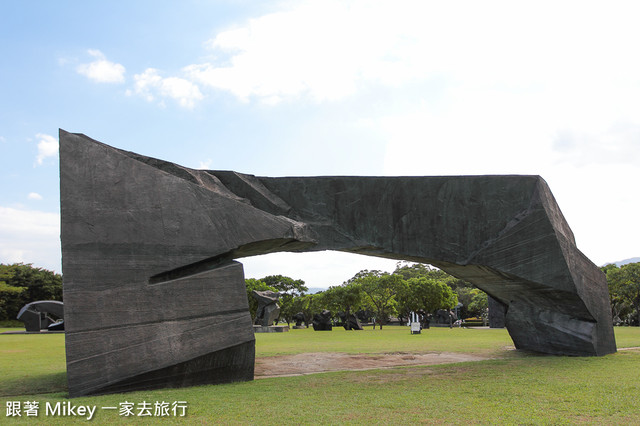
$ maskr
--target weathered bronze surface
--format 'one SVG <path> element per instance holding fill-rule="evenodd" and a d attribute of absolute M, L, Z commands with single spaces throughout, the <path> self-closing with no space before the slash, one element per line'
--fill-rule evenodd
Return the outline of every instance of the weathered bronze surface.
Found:
<path fill-rule="evenodd" d="M 253 379 L 254 340 L 241 267 L 234 259 L 270 252 L 336 250 L 432 264 L 483 289 L 506 308 L 506 326 L 517 348 L 566 355 L 602 355 L 616 351 L 605 275 L 576 248 L 574 237 L 544 180 L 538 176 L 361 177 L 305 177 L 267 178 L 227 171 L 195 170 L 111 147 L 81 135 L 60 131 L 62 241 L 67 362 L 70 396 L 167 386 L 176 386 Z"/>

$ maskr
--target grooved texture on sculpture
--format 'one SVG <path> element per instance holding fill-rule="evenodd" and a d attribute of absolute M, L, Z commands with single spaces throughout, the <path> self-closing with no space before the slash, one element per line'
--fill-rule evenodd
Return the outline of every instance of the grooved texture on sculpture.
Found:
<path fill-rule="evenodd" d="M 243 228 L 236 231 L 231 224 L 237 220 L 235 204 L 243 204 L 221 187 L 216 193 L 215 182 L 196 182 L 160 170 L 157 164 L 147 164 L 135 156 L 92 141 L 86 137 L 60 132 L 63 287 L 66 312 L 66 344 L 68 385 L 71 396 L 190 384 L 253 379 L 254 357 L 254 338 L 241 265 L 226 258 L 208 267 L 172 275 L 166 280 L 150 280 L 155 276 L 201 260 L 229 248 L 229 241 L 251 242 L 260 232 L 260 212 L 244 216 Z M 171 370 L 189 372 L 164 379 L 157 377 Z M 288 221 L 277 221 L 270 226 L 283 231 L 289 226 Z M 233 357 L 225 356 L 230 351 L 235 352 Z"/>
<path fill-rule="evenodd" d="M 616 352 L 605 277 L 575 246 L 574 237 L 544 180 L 537 176 L 371 177 L 326 177 L 266 178 L 226 171 L 197 170 L 113 148 L 81 135 L 60 131 L 62 238 L 67 364 L 71 396 L 144 388 L 251 379 L 253 375 L 253 336 L 241 265 L 232 259 L 273 252 L 335 250 L 428 263 L 477 285 L 506 307 L 506 325 L 516 347 L 554 354 L 597 355 Z"/>

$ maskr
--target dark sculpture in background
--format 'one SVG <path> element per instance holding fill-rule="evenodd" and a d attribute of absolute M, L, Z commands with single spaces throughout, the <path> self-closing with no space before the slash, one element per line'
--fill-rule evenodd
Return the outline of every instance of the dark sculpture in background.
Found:
<path fill-rule="evenodd" d="M 433 318 L 433 316 L 431 313 L 427 313 L 424 309 L 419 309 L 417 313 L 418 313 L 419 322 L 420 322 L 422 328 L 425 329 L 430 329 L 430 324 Z"/>
<path fill-rule="evenodd" d="M 273 326 L 275 320 L 277 320 L 280 314 L 280 307 L 277 302 L 280 296 L 280 293 L 271 291 L 261 291 L 253 290 L 252 295 L 258 301 L 258 305 L 256 313 L 256 317 L 254 323 L 256 325 L 260 325 L 264 327 Z"/>
<path fill-rule="evenodd" d="M 61 209 L 67 368 L 70 396 L 253 379 L 255 344 L 241 264 L 233 259 L 274 252 L 334 250 L 427 263 L 475 284 L 506 308 L 505 324 L 517 348 L 562 355 L 603 355 L 616 351 L 606 281 L 602 272 L 577 249 L 574 237 L 544 180 L 538 176 L 367 177 L 303 177 L 267 178 L 227 171 L 195 170 L 105 145 L 80 134 L 60 133 Z"/>
<path fill-rule="evenodd" d="M 303 312 L 299 312 L 293 316 L 292 319 L 296 321 L 294 328 L 295 328 L 303 329 L 307 327 L 302 323 L 307 321 Z"/>
<path fill-rule="evenodd" d="M 321 313 L 315 314 L 314 313 L 312 325 L 313 324 L 314 331 L 332 331 L 331 312 L 327 310 L 323 310 Z"/>
<path fill-rule="evenodd" d="M 351 313 L 347 314 L 343 312 L 339 312 L 339 316 L 341 320 L 343 327 L 347 330 L 364 330 L 359 320 L 355 315 Z"/>
<path fill-rule="evenodd" d="M 449 310 L 440 309 L 436 311 L 435 319 L 435 323 L 441 325 L 446 325 L 451 327 L 456 320 L 457 320 L 457 316 L 454 312 Z"/>
<path fill-rule="evenodd" d="M 29 303 L 22 307 L 17 316 L 17 319 L 23 322 L 27 332 L 40 332 L 41 330 L 58 331 L 64 330 L 64 307 L 63 302 L 50 300 L 45 301 L 37 301 Z"/>

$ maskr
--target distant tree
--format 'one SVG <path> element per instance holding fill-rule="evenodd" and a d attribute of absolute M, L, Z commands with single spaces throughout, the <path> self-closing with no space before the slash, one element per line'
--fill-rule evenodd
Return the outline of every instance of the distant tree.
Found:
<path fill-rule="evenodd" d="M 476 288 L 475 286 L 467 281 L 457 278 L 439 269 L 426 264 L 417 263 L 413 264 L 409 262 L 397 262 L 394 274 L 401 275 L 403 279 L 408 280 L 411 278 L 419 278 L 424 277 L 440 281 L 451 287 L 454 291 L 458 288 L 465 287 L 472 288 Z"/>
<path fill-rule="evenodd" d="M 631 325 L 636 322 L 640 326 L 640 263 L 630 263 L 618 267 L 615 265 L 606 265 L 603 269 L 606 274 L 609 290 L 614 318 L 624 312 L 625 310 L 630 311 L 629 316 L 635 315 L 635 319 L 629 318 L 625 321 Z"/>
<path fill-rule="evenodd" d="M 475 316 L 469 312 L 469 306 L 475 294 L 475 289 L 468 287 L 460 287 L 455 290 L 459 303 L 463 305 L 459 312 L 459 319 L 463 319 Z"/>
<path fill-rule="evenodd" d="M 337 314 L 342 312 L 348 315 L 359 308 L 362 303 L 362 289 L 360 285 L 354 282 L 346 285 L 329 287 L 326 291 L 323 292 L 326 307 L 333 313 Z"/>
<path fill-rule="evenodd" d="M 305 294 L 293 296 L 287 293 L 281 294 L 278 304 L 281 306 L 280 318 L 285 320 L 289 325 L 293 320 L 293 318 L 297 313 L 302 312 L 305 316 L 305 322 L 308 322 L 307 319 L 312 317 L 312 312 L 311 312 L 315 305 L 313 302 L 315 295 L 309 294 Z"/>
<path fill-rule="evenodd" d="M 601 270 L 605 275 L 606 276 L 610 270 L 615 269 L 619 269 L 619 267 L 615 264 L 608 264 L 599 268 L 601 269 Z"/>
<path fill-rule="evenodd" d="M 316 296 L 315 294 L 304 294 L 293 298 L 290 305 L 291 318 L 298 313 L 302 312 L 305 318 L 305 323 L 308 325 L 311 321 L 313 314 L 313 310 L 314 306 L 313 301 Z"/>
<path fill-rule="evenodd" d="M 433 312 L 439 309 L 452 309 L 458 302 L 457 296 L 446 283 L 432 278 L 421 277 L 419 278 L 412 278 L 407 281 L 408 285 L 414 293 L 416 302 L 416 306 L 428 312 Z"/>
<path fill-rule="evenodd" d="M 380 328 L 385 323 L 389 316 L 396 313 L 397 302 L 395 297 L 401 287 L 403 280 L 400 275 L 394 275 L 375 270 L 374 271 L 362 270 L 350 280 L 350 284 L 359 284 L 365 296 L 364 301 L 371 309 L 375 313 L 376 321 L 380 324 Z"/>
<path fill-rule="evenodd" d="M 483 314 L 487 311 L 488 307 L 488 294 L 478 289 L 473 289 L 474 294 L 468 308 L 469 315 L 476 317 L 481 318 Z"/>
<path fill-rule="evenodd" d="M 0 280 L 0 320 L 11 320 L 15 319 L 19 310 L 25 304 L 23 295 L 27 289 L 23 287 L 14 287 L 8 284 L 4 280 Z M 0 265 L 0 269 L 6 265 Z"/>
<path fill-rule="evenodd" d="M 397 294 L 398 309 L 404 316 L 410 312 L 422 309 L 431 313 L 439 309 L 450 309 L 458 304 L 458 289 L 462 295 L 469 295 L 467 302 L 471 302 L 472 296 L 469 291 L 476 288 L 469 283 L 454 277 L 439 269 L 423 264 L 416 263 L 398 262 L 394 274 L 402 276 L 406 281 L 406 285 L 401 287 L 401 291 Z"/>
<path fill-rule="evenodd" d="M 427 264 L 415 263 L 408 262 L 402 261 L 396 262 L 396 268 L 393 274 L 397 275 L 401 275 L 404 280 L 408 280 L 412 278 L 416 278 L 429 276 L 432 274 L 437 273 L 438 270 L 434 268 Z"/>
<path fill-rule="evenodd" d="M 295 297 L 305 294 L 308 290 L 303 280 L 295 280 L 289 277 L 281 275 L 272 275 L 259 279 L 264 283 L 280 292 L 280 298 L 278 302 L 281 309 L 279 319 L 282 318 L 289 324 L 296 313 L 292 305 L 292 302 Z"/>
<path fill-rule="evenodd" d="M 461 286 L 455 289 L 455 293 L 457 294 L 458 302 L 463 304 L 460 315 L 461 319 L 472 317 L 481 317 L 488 305 L 487 294 L 478 288 Z"/>
<path fill-rule="evenodd" d="M 295 280 L 289 277 L 281 275 L 271 275 L 260 279 L 263 282 L 269 286 L 277 289 L 277 291 L 293 295 L 300 295 L 306 293 L 308 290 L 303 280 Z"/>
<path fill-rule="evenodd" d="M 421 309 L 419 302 L 416 296 L 416 290 L 404 279 L 398 284 L 398 290 L 395 296 L 396 303 L 397 303 L 396 307 L 398 318 L 402 326 L 409 318 L 411 313 Z"/>
<path fill-rule="evenodd" d="M 11 320 L 15 319 L 19 311 L 25 304 L 36 301 L 43 300 L 55 300 L 62 301 L 62 276 L 54 272 L 42 268 L 34 267 L 30 264 L 17 263 L 8 265 L 0 264 L 0 320 Z"/>
<path fill-rule="evenodd" d="M 323 309 L 331 310 L 331 299 L 330 295 L 326 295 L 326 290 L 310 295 L 304 295 L 309 296 L 308 311 L 303 311 L 308 323 L 312 322 L 313 315 L 322 312 Z M 332 315 L 334 314 L 332 311 Z"/>
<path fill-rule="evenodd" d="M 608 264 L 601 268 L 607 278 L 608 288 L 610 299 L 612 314 L 612 319 L 614 324 L 617 325 L 622 323 L 629 324 L 629 320 L 634 316 L 634 310 L 632 305 L 628 299 L 619 290 L 619 283 L 613 281 L 613 277 L 617 272 L 612 272 L 610 276 L 609 272 L 614 270 L 616 271 L 620 268 L 614 264 Z"/>

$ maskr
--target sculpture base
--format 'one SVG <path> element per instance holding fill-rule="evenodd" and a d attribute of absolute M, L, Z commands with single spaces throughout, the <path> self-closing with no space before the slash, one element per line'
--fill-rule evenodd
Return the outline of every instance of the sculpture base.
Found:
<path fill-rule="evenodd" d="M 254 325 L 253 327 L 254 333 L 264 333 L 283 332 L 288 332 L 289 330 L 289 326 L 266 326 Z"/>
<path fill-rule="evenodd" d="M 129 378 L 99 388 L 94 391 L 75 394 L 70 392 L 70 398 L 82 395 L 96 395 L 165 388 L 177 388 L 191 386 L 218 384 L 254 380 L 255 341 L 249 341 L 186 361 L 177 364 Z"/>

